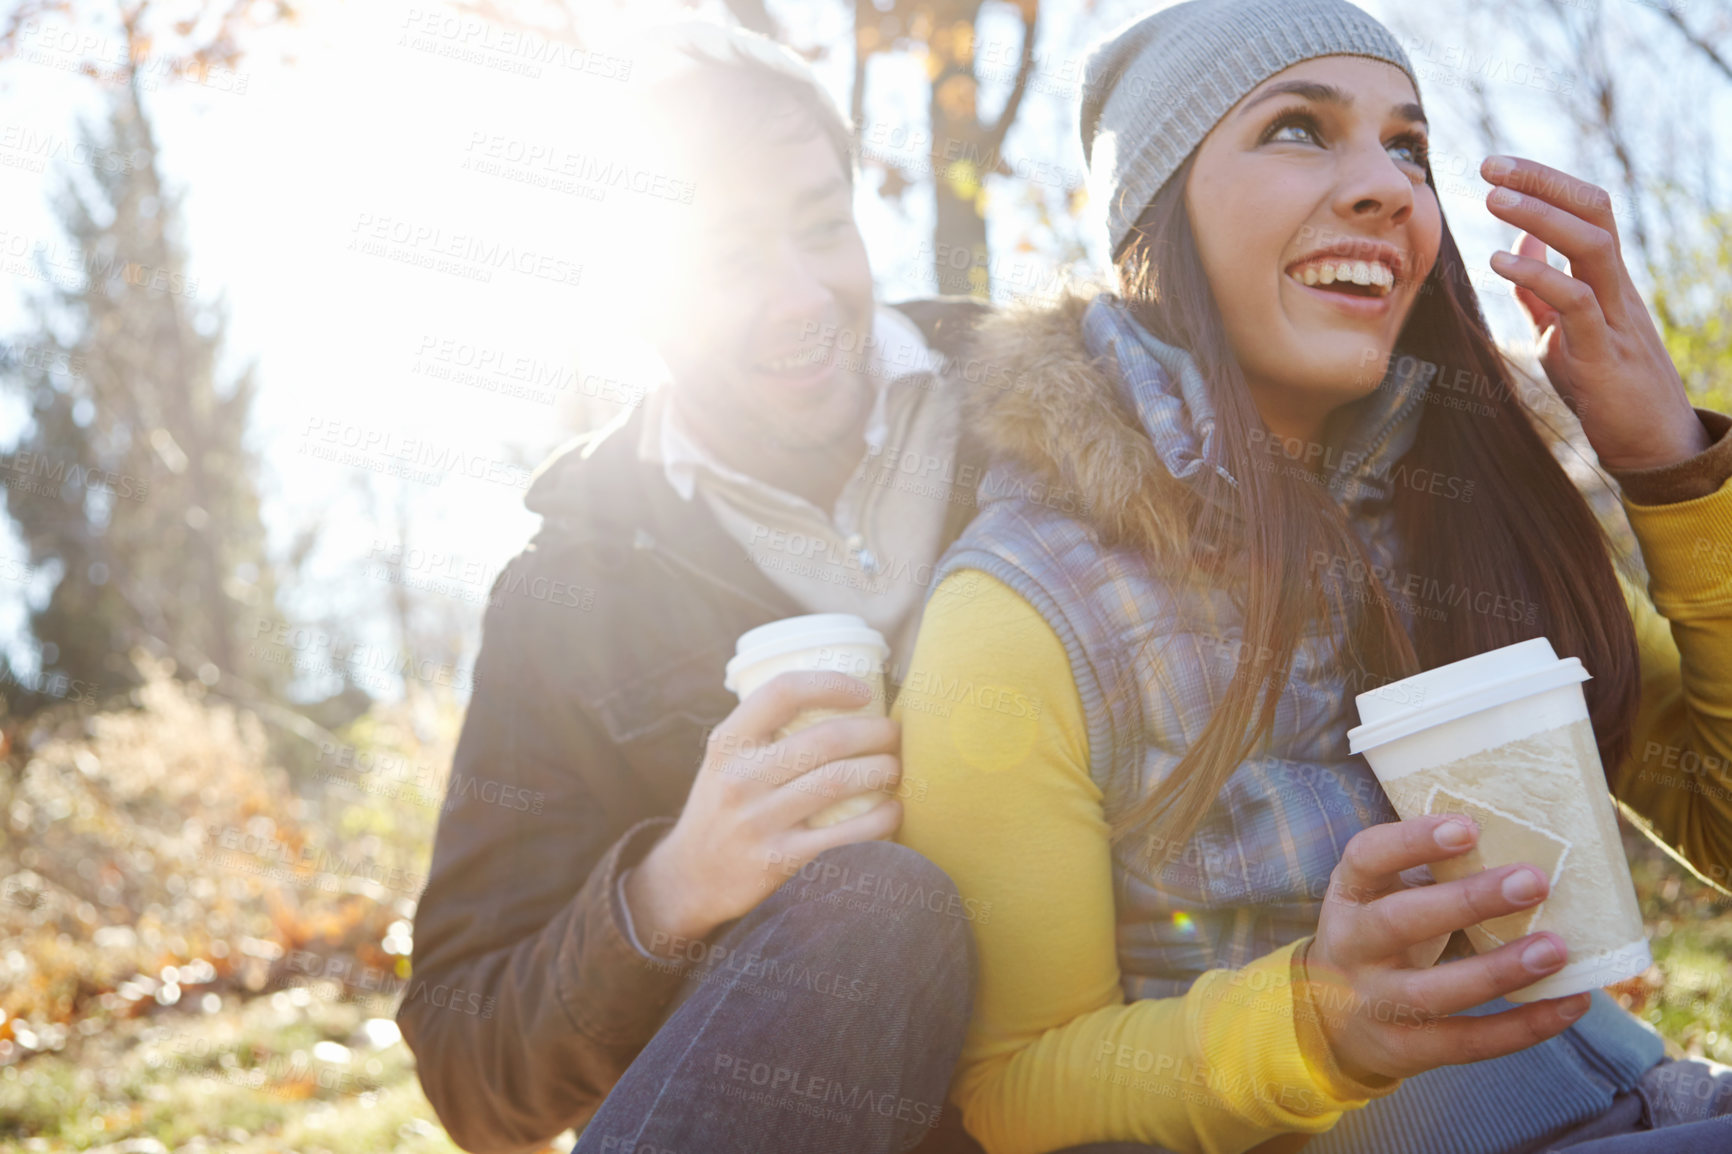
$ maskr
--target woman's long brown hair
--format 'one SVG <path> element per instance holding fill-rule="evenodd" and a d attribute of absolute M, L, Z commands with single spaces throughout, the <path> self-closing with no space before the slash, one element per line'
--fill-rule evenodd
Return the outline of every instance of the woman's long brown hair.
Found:
<path fill-rule="evenodd" d="M 1547 636 L 1560 656 L 1578 656 L 1593 678 L 1583 684 L 1604 767 L 1612 774 L 1628 750 L 1639 691 L 1638 646 L 1603 528 L 1535 428 L 1479 309 L 1457 246 L 1445 221 L 1437 260 L 1422 286 L 1392 356 L 1414 356 L 1450 379 L 1475 382 L 1470 405 L 1426 403 L 1415 443 L 1394 469 L 1394 523 L 1403 547 L 1403 569 L 1428 589 L 1469 592 L 1460 604 L 1422 606 L 1411 637 L 1378 578 L 1366 576 L 1370 595 L 1352 599 L 1339 669 L 1355 692 L 1531 637 Z M 1178 561 L 1177 578 L 1231 588 L 1244 622 L 1237 669 L 1203 730 L 1156 790 L 1114 808 L 1113 839 L 1147 830 L 1150 849 L 1191 838 L 1230 776 L 1270 733 L 1303 627 L 1323 621 L 1331 606 L 1319 570 L 1371 563 L 1336 502 L 1303 466 L 1268 452 L 1270 434 L 1251 399 L 1195 244 L 1183 196 L 1194 153 L 1143 212 L 1116 264 L 1121 294 L 1140 323 L 1162 340 L 1191 352 L 1208 384 L 1226 467 L 1237 481 L 1238 520 L 1208 501 L 1193 501 L 1186 512 L 1190 554 Z M 1442 495 L 1404 479 L 1440 475 L 1450 479 Z"/>

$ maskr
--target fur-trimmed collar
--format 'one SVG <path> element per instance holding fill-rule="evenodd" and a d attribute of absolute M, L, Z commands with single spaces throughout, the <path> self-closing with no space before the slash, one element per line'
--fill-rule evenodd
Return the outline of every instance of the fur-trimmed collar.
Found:
<path fill-rule="evenodd" d="M 1148 435 L 1117 388 L 1116 365 L 1090 354 L 1083 341 L 1082 314 L 1099 289 L 1070 290 L 1055 303 L 1014 305 L 978 322 L 970 355 L 986 370 L 973 378 L 966 409 L 971 430 L 993 457 L 1015 461 L 1049 487 L 1075 496 L 1085 518 L 1109 547 L 1123 545 L 1167 557 L 1181 556 L 1188 544 L 1186 509 L 1194 494 L 1165 470 Z"/>
<path fill-rule="evenodd" d="M 967 408 L 971 432 L 993 458 L 1015 462 L 1048 488 L 1062 492 L 1108 547 L 1127 546 L 1156 558 L 1177 559 L 1187 552 L 1191 513 L 1204 492 L 1170 473 L 1162 457 L 1178 447 L 1171 438 L 1196 432 L 1170 423 L 1194 420 L 1196 415 L 1152 417 L 1163 425 L 1151 428 L 1137 409 L 1170 385 L 1171 376 L 1138 352 L 1142 366 L 1127 385 L 1112 354 L 1094 355 L 1101 342 L 1085 335 L 1084 317 L 1103 288 L 1070 289 L 1055 303 L 1012 306 L 978 322 L 970 355 L 986 371 L 971 374 Z M 1324 481 L 1336 501 L 1351 515 L 1389 495 L 1395 467 L 1417 435 L 1430 376 L 1415 357 L 1393 357 L 1378 390 L 1340 412 Z M 1136 329 L 1134 338 L 1160 347 L 1169 364 L 1192 373 L 1187 354 Z"/>

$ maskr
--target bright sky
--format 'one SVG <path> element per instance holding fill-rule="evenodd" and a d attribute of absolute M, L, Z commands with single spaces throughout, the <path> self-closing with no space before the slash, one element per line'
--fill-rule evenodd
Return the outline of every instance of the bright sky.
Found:
<path fill-rule="evenodd" d="M 261 387 L 251 436 L 263 458 L 267 527 L 278 552 L 308 523 L 323 531 L 305 602 L 292 608 L 336 618 L 351 640 L 394 646 L 382 607 L 386 586 L 366 576 L 376 549 L 405 544 L 479 563 L 489 575 L 525 543 L 539 521 L 521 506 L 524 470 L 567 434 L 546 386 L 561 380 L 565 394 L 627 395 L 654 384 L 655 363 L 621 335 L 621 287 L 600 272 L 610 243 L 623 232 L 615 213 L 662 207 L 657 197 L 572 177 L 630 157 L 610 134 L 620 125 L 629 62 L 566 52 L 524 56 L 495 28 L 469 35 L 436 4 L 385 2 L 316 6 L 305 29 L 262 39 L 260 51 L 220 85 L 166 87 L 150 96 L 170 179 L 187 190 L 185 214 L 199 298 L 227 297 L 231 352 L 257 361 Z M 92 107 L 93 82 L 72 76 L 50 25 L 0 76 L 0 225 L 14 242 L 58 244 L 41 174 L 16 165 L 16 140 L 69 144 L 71 110 Z M 1074 100 L 1084 47 L 1149 4 L 1048 0 L 1044 7 L 1037 80 L 1005 152 L 1028 171 L 1059 183 L 1082 173 Z M 1473 136 L 1424 88 L 1433 115 L 1434 160 L 1452 224 L 1474 266 L 1512 237 L 1485 212 Z M 930 228 L 930 198 L 915 191 L 894 207 L 863 187 L 857 208 L 885 300 L 932 291 L 918 251 Z M 425 463 L 459 453 L 483 479 L 381 480 L 387 509 L 400 485 L 413 503 L 408 542 L 372 522 L 355 482 L 405 456 Z M 1018 186 L 993 204 L 990 239 L 999 255 L 1030 239 L 1041 252 L 996 258 L 1000 281 L 1042 279 L 1046 256 L 1076 241 L 1038 231 Z M 893 129 L 925 126 L 922 60 L 906 55 L 874 62 L 867 121 Z M 1005 62 L 985 83 L 982 103 L 994 110 L 1007 93 L 1020 29 L 1011 6 L 989 1 L 979 37 L 981 59 Z M 846 43 L 851 18 L 841 3 L 784 3 L 772 3 L 796 43 Z M 1565 168 L 1533 85 L 1494 84 L 1504 108 L 1537 110 L 1508 118 L 1532 137 L 1532 156 Z M 0 633 L 18 653 L 26 585 L 0 581 Z M 42 287 L 12 275 L 0 295 L 0 332 L 18 328 L 20 294 Z M 845 108 L 852 64 L 844 50 L 819 66 Z M 1525 321 L 1491 297 L 1485 307 L 1501 337 L 1525 336 Z M 646 21 L 676 8 L 665 0 L 631 5 L 631 20 Z M 333 463 L 308 450 L 357 449 L 361 456 Z M 0 413 L 0 441 L 10 441 L 19 420 Z M 1058 206 L 1063 190 L 1042 183 L 1034 191 Z M 22 555 L 17 541 L 0 538 L 0 558 Z M 1086 250 L 1098 261 L 1104 244 L 1089 230 Z M 273 45 L 291 47 L 295 62 L 278 64 Z M 513 365 L 530 395 L 511 395 Z M 473 626 L 479 609 L 458 607 Z"/>

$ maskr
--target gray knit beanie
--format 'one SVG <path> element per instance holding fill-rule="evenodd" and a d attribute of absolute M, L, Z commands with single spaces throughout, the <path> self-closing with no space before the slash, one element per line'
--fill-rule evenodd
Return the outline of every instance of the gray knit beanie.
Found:
<path fill-rule="evenodd" d="M 1189 154 L 1231 108 L 1265 79 L 1301 61 L 1325 55 L 1348 54 L 1375 58 L 1402 68 L 1418 89 L 1418 80 L 1398 39 L 1383 24 L 1347 0 L 1186 0 L 1134 21 L 1094 47 L 1086 60 L 1080 123 L 1091 201 L 1103 212 L 1115 259 L 1139 216 Z"/>

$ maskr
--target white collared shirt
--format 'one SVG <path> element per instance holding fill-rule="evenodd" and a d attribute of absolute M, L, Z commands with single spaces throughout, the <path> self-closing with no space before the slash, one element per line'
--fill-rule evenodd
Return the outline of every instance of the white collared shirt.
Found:
<path fill-rule="evenodd" d="M 955 446 L 960 420 L 957 391 L 942 387 L 942 358 L 927 346 L 918 327 L 898 310 L 879 305 L 874 314 L 873 342 L 864 371 L 876 392 L 863 434 L 867 451 L 830 510 L 822 510 L 807 499 L 722 463 L 704 446 L 686 414 L 665 388 L 652 392 L 638 449 L 640 459 L 661 464 L 668 483 L 685 501 L 701 495 L 724 528 L 743 546 L 762 572 L 809 612 L 848 612 L 863 616 L 892 646 L 892 679 L 910 654 L 918 615 L 939 552 L 950 501 L 971 499 L 977 477 L 956 478 Z"/>
<path fill-rule="evenodd" d="M 669 485 L 687 502 L 694 496 L 698 471 L 706 470 L 737 485 L 753 488 L 816 509 L 809 501 L 733 469 L 716 458 L 689 429 L 683 412 L 661 388 L 646 399 L 649 409 L 639 445 L 639 459 L 662 462 Z M 938 372 L 943 359 L 927 346 L 918 327 L 898 310 L 880 304 L 874 312 L 873 346 L 865 376 L 875 387 L 875 399 L 864 433 L 868 456 L 881 454 L 889 429 L 887 412 L 892 383 L 911 376 Z"/>

